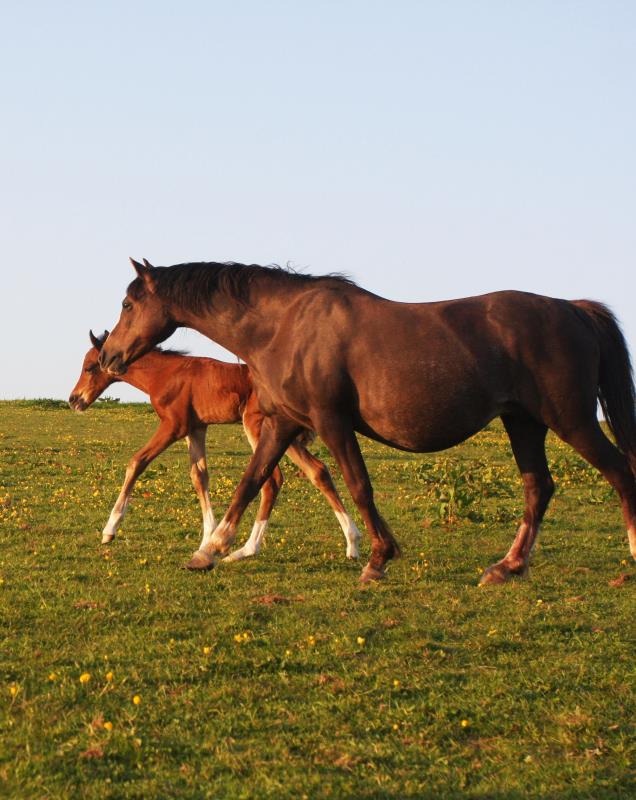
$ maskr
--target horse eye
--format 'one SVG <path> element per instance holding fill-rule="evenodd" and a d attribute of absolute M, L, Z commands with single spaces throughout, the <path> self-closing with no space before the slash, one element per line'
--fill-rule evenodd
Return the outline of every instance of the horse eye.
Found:
<path fill-rule="evenodd" d="M 125 299 L 122 302 L 122 308 L 129 311 L 132 306 L 130 302 Z"/>
<path fill-rule="evenodd" d="M 91 374 L 95 372 L 97 368 L 97 366 L 98 365 L 94 364 L 85 369 L 85 372 Z"/>

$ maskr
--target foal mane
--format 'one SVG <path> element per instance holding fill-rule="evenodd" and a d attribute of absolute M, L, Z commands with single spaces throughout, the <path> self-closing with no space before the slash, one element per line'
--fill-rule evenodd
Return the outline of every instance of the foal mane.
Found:
<path fill-rule="evenodd" d="M 210 308 L 217 293 L 227 296 L 245 305 L 249 304 L 250 287 L 266 280 L 273 281 L 281 286 L 295 286 L 323 284 L 355 286 L 354 281 L 339 272 L 323 275 L 314 275 L 298 272 L 289 267 L 249 265 L 232 262 L 221 263 L 211 262 L 192 262 L 166 267 L 154 267 L 153 271 L 158 293 L 161 297 L 182 307 L 198 312 Z M 145 291 L 142 279 L 137 278 L 128 286 L 128 293 L 134 299 L 141 299 Z"/>

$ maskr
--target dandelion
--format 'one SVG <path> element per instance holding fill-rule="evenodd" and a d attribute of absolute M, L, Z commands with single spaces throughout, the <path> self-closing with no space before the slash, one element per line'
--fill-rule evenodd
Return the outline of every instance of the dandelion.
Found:
<path fill-rule="evenodd" d="M 239 633 L 234 635 L 234 640 L 238 643 L 243 643 L 247 641 L 250 635 L 246 632 L 242 632 L 244 633 Z"/>
<path fill-rule="evenodd" d="M 48 680 L 51 682 L 53 682 L 57 680 L 57 676 L 55 672 L 51 672 L 48 676 Z"/>
<path fill-rule="evenodd" d="M 394 679 L 393 682 L 393 687 L 397 689 L 398 688 L 400 687 L 401 683 L 399 679 Z"/>
<path fill-rule="evenodd" d="M 364 646 L 366 641 L 364 637 L 360 636 L 358 636 L 356 640 L 358 645 L 361 647 L 363 647 Z"/>
<path fill-rule="evenodd" d="M 536 602 L 536 605 L 541 605 L 543 604 L 543 600 L 542 599 L 538 599 Z"/>
<path fill-rule="evenodd" d="M 80 684 L 84 684 L 88 683 L 91 679 L 91 677 L 90 673 L 85 672 L 87 673 L 82 673 L 79 678 Z"/>
<path fill-rule="evenodd" d="M 460 724 L 462 728 L 466 729 L 466 728 L 470 727 L 470 723 L 468 719 L 462 719 Z"/>
<path fill-rule="evenodd" d="M 105 677 L 107 682 L 112 682 L 114 677 L 114 675 L 112 671 L 108 671 L 110 672 L 107 672 Z"/>
<path fill-rule="evenodd" d="M 392 726 L 392 729 L 395 731 L 399 730 L 399 725 L 398 723 L 394 723 Z"/>
<path fill-rule="evenodd" d="M 113 729 L 113 723 L 109 721 L 105 721 L 103 724 L 103 728 L 110 733 Z"/>
<path fill-rule="evenodd" d="M 315 646 L 316 642 L 315 638 L 313 635 L 309 635 L 307 638 L 307 639 L 309 646 Z"/>
<path fill-rule="evenodd" d="M 9 689 L 11 696 L 14 697 L 18 694 L 19 690 L 19 688 L 16 684 L 12 684 Z"/>
<path fill-rule="evenodd" d="M 213 649 L 209 646 L 204 646 L 203 649 L 203 653 L 204 655 L 208 655 L 211 653 L 211 649 Z"/>
<path fill-rule="evenodd" d="M 141 697 L 138 695 L 134 695 L 132 699 L 133 704 L 137 706 L 141 704 Z"/>

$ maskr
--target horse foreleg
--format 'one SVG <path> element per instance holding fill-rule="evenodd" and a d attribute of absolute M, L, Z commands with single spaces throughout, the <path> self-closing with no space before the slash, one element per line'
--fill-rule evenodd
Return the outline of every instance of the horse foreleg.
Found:
<path fill-rule="evenodd" d="M 264 483 L 261 489 L 261 496 L 259 508 L 249 537 L 243 546 L 229 554 L 223 560 L 227 562 L 232 562 L 256 555 L 259 551 L 264 540 L 270 516 L 284 480 L 282 472 L 277 465 L 271 475 Z M 243 417 L 243 425 L 249 443 L 254 453 L 260 438 L 263 421 L 263 414 L 259 411 L 247 410 Z"/>
<path fill-rule="evenodd" d="M 209 492 L 209 476 L 207 466 L 205 442 L 206 428 L 196 428 L 186 437 L 191 465 L 190 475 L 193 486 L 198 497 L 201 508 L 203 524 L 203 536 L 202 545 L 212 534 L 216 525 Z"/>
<path fill-rule="evenodd" d="M 359 556 L 359 542 L 361 538 L 361 534 L 351 516 L 347 513 L 334 484 L 330 473 L 326 465 L 307 450 L 304 446 L 294 442 L 285 453 L 295 465 L 300 468 L 311 482 L 325 497 L 333 510 L 345 536 L 346 544 L 346 556 L 356 560 Z"/>
<path fill-rule="evenodd" d="M 266 417 L 263 423 L 259 440 L 245 472 L 235 492 L 229 508 L 225 515 L 207 542 L 196 552 L 186 566 L 193 570 L 208 570 L 214 566 L 214 556 L 218 554 L 226 554 L 235 538 L 240 520 L 247 506 L 272 474 L 284 452 L 299 431 L 299 426 L 287 418 L 281 417 Z"/>
<path fill-rule="evenodd" d="M 107 544 L 113 541 L 125 515 L 130 497 L 136 481 L 151 462 L 177 439 L 172 428 L 166 425 L 161 425 L 150 440 L 140 450 L 135 453 L 129 462 L 123 484 L 116 502 L 112 509 L 107 523 L 102 532 L 102 544 Z"/>
<path fill-rule="evenodd" d="M 512 575 L 525 575 L 528 570 L 530 557 L 541 523 L 554 489 L 554 484 L 548 468 L 545 452 L 545 438 L 548 427 L 532 419 L 502 415 L 502 420 L 509 436 L 514 456 L 522 477 L 524 486 L 525 506 L 524 516 L 511 547 L 505 557 L 484 571 L 480 584 L 497 584 L 506 582 Z"/>
<path fill-rule="evenodd" d="M 352 426 L 345 425 L 335 416 L 322 420 L 318 428 L 318 432 L 338 463 L 353 500 L 362 517 L 371 539 L 372 550 L 370 559 L 363 571 L 360 579 L 362 583 L 383 578 L 387 561 L 400 555 L 400 550 L 387 525 L 380 515 L 374 503 L 372 485 Z"/>

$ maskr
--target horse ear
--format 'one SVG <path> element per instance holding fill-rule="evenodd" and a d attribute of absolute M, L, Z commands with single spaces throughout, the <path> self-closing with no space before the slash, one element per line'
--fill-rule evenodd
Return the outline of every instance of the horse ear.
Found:
<path fill-rule="evenodd" d="M 129 257 L 130 262 L 139 277 L 142 278 L 145 271 L 145 266 L 140 263 L 136 261 L 131 257 Z"/>
<path fill-rule="evenodd" d="M 146 289 L 149 293 L 154 294 L 156 290 L 156 282 L 152 274 L 152 272 L 155 268 L 148 262 L 144 259 L 144 264 L 140 264 L 131 257 L 129 259 L 139 278 L 141 278 L 144 283 Z"/>
<path fill-rule="evenodd" d="M 98 351 L 100 351 L 105 340 L 105 338 L 101 340 L 93 334 L 92 330 L 90 330 L 89 335 L 91 343 Z"/>

